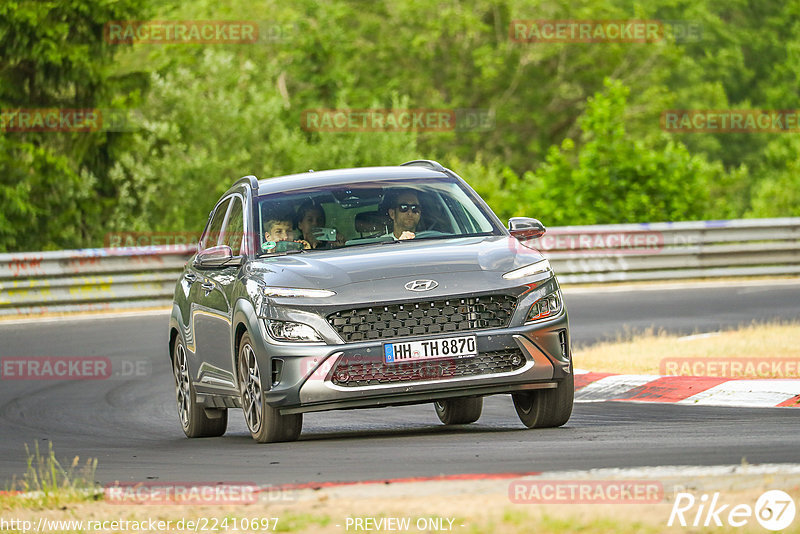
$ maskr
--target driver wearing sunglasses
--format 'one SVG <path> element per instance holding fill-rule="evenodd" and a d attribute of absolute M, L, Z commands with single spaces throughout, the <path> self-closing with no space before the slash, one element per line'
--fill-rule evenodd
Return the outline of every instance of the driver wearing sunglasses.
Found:
<path fill-rule="evenodd" d="M 422 208 L 417 195 L 414 191 L 404 191 L 397 195 L 395 202 L 388 208 L 388 214 L 394 223 L 394 228 L 392 233 L 387 235 L 391 235 L 398 240 L 414 239 L 417 226 L 419 224 L 422 211 Z"/>

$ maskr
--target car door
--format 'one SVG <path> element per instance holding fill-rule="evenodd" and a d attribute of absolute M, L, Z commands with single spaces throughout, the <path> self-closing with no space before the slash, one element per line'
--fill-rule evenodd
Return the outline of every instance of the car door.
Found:
<path fill-rule="evenodd" d="M 193 271 L 197 276 L 190 293 L 192 304 L 192 329 L 195 342 L 194 346 L 198 365 L 196 384 L 199 391 L 229 393 L 235 389 L 235 380 L 232 367 L 230 351 L 231 329 L 231 307 L 226 292 L 226 286 L 230 285 L 235 277 L 236 267 L 207 268 L 194 264 Z M 218 205 L 201 244 L 202 249 L 210 248 L 219 244 L 225 244 L 224 239 L 225 224 L 236 196 L 232 195 L 223 199 Z M 241 206 L 241 199 L 236 200 Z"/>
<path fill-rule="evenodd" d="M 209 341 L 210 350 L 206 357 L 209 365 L 213 367 L 214 383 L 227 388 L 235 389 L 238 382 L 235 377 L 235 359 L 232 353 L 232 325 L 236 286 L 241 273 L 241 266 L 225 266 L 205 270 L 204 288 L 206 311 L 218 317 L 213 323 L 208 321 L 209 335 L 215 338 Z M 226 218 L 222 228 L 219 244 L 229 246 L 234 256 L 242 254 L 244 235 L 244 198 L 239 193 L 232 195 Z M 209 374 L 213 370 L 209 367 Z"/>
<path fill-rule="evenodd" d="M 199 367 L 203 360 L 203 355 L 206 351 L 204 343 L 200 345 L 197 341 L 197 319 L 200 318 L 200 326 L 202 330 L 204 320 L 202 316 L 205 312 L 204 293 L 201 286 L 205 280 L 206 271 L 197 267 L 196 256 L 186 266 L 183 276 L 182 284 L 184 285 L 188 303 L 186 314 L 184 318 L 187 333 L 186 342 L 190 355 L 191 367 L 193 371 Z M 208 222 L 198 243 L 198 252 L 217 245 L 230 201 L 228 196 L 213 208 L 209 216 Z"/>

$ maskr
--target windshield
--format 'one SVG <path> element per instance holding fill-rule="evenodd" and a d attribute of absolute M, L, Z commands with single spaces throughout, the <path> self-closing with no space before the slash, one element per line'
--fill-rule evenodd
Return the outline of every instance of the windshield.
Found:
<path fill-rule="evenodd" d="M 475 201 L 472 194 L 455 179 L 423 180 L 403 180 L 396 181 L 364 182 L 349 185 L 345 184 L 272 194 L 259 198 L 255 215 L 260 237 L 260 254 L 270 254 L 335 249 L 377 243 L 391 243 L 400 241 L 483 235 L 501 235 L 502 231 L 492 220 L 486 210 Z"/>

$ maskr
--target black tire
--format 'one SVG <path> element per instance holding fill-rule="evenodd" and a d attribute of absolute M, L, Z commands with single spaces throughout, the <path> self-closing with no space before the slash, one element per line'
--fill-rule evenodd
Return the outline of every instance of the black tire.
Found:
<path fill-rule="evenodd" d="M 182 340 L 178 338 L 174 343 L 173 352 L 173 372 L 176 383 L 176 398 L 179 418 L 183 431 L 188 438 L 214 437 L 222 436 L 227 430 L 227 409 L 207 409 L 197 403 L 195 389 L 188 368 L 186 350 Z"/>
<path fill-rule="evenodd" d="M 245 333 L 242 337 L 239 344 L 238 365 L 239 380 L 244 417 L 253 439 L 260 443 L 296 441 L 300 435 L 302 430 L 302 414 L 281 415 L 278 410 L 268 405 L 265 401 L 261 379 L 261 374 L 249 334 Z"/>
<path fill-rule="evenodd" d="M 528 392 L 512 394 L 513 400 L 517 414 L 524 425 L 529 428 L 549 428 L 562 426 L 568 421 L 571 415 L 574 401 L 574 376 L 572 372 L 572 366 L 570 366 L 570 373 L 555 389 L 545 389 Z"/>
<path fill-rule="evenodd" d="M 434 402 L 436 413 L 442 423 L 446 425 L 467 424 L 477 421 L 481 416 L 483 404 L 483 397 L 467 397 L 465 398 L 447 399 Z"/>

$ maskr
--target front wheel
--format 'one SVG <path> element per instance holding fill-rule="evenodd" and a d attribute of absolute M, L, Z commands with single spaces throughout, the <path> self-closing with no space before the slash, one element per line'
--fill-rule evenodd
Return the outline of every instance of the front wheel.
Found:
<path fill-rule="evenodd" d="M 176 398 L 179 417 L 183 431 L 188 438 L 209 437 L 217 437 L 223 435 L 227 428 L 227 409 L 206 409 L 196 401 L 196 393 L 189 372 L 186 350 L 183 342 L 180 338 L 175 341 L 173 352 L 173 369 L 176 385 Z"/>
<path fill-rule="evenodd" d="M 249 334 L 245 333 L 241 339 L 238 358 L 239 380 L 242 405 L 245 419 L 253 439 L 261 443 L 293 441 L 297 440 L 302 430 L 302 414 L 281 415 L 277 409 L 271 407 L 265 402 L 261 378 L 261 373 Z"/>
<path fill-rule="evenodd" d="M 464 398 L 448 399 L 434 402 L 436 413 L 442 423 L 446 425 L 465 424 L 473 423 L 479 419 L 482 413 L 483 401 L 483 397 L 472 397 L 470 398 Z"/>
<path fill-rule="evenodd" d="M 574 401 L 574 376 L 570 365 L 570 373 L 555 389 L 545 389 L 528 392 L 511 394 L 517 414 L 524 425 L 529 428 L 548 428 L 562 426 L 568 421 L 571 415 Z"/>

